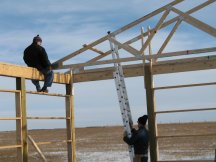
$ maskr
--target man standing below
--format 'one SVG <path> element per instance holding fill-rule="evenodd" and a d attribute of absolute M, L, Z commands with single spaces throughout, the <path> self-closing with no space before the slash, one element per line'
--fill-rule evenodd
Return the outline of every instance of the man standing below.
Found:
<path fill-rule="evenodd" d="M 30 67 L 37 68 L 44 76 L 44 85 L 41 90 L 41 88 L 39 82 L 39 80 L 32 80 L 32 83 L 36 86 L 36 90 L 39 92 L 44 92 L 48 93 L 48 91 L 47 87 L 51 87 L 53 81 L 53 77 L 54 75 L 51 66 L 51 64 L 48 58 L 47 54 L 45 50 L 41 45 L 42 43 L 42 39 L 41 39 L 38 34 L 37 36 L 33 38 L 33 40 L 32 44 L 25 49 L 23 58 L 26 64 Z"/>
<path fill-rule="evenodd" d="M 147 162 L 148 160 L 148 132 L 146 128 L 146 124 L 148 117 L 149 116 L 145 115 L 143 116 L 138 118 L 138 130 L 132 129 L 132 135 L 129 139 L 129 136 L 128 138 L 125 132 L 124 135 L 123 140 L 129 145 L 133 145 L 134 147 L 135 156 L 133 160 L 133 162 Z"/>

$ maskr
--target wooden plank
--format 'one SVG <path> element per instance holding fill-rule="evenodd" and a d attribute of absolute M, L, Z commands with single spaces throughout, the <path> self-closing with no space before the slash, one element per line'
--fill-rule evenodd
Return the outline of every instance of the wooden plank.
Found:
<path fill-rule="evenodd" d="M 155 75 L 160 74 L 164 74 L 181 72 L 194 71 L 211 69 L 215 69 L 216 67 L 216 58 L 209 59 L 208 57 L 200 57 L 196 59 L 198 60 L 191 59 L 173 60 L 172 62 L 163 64 L 162 60 L 159 64 L 159 62 L 155 65 L 153 65 L 153 74 Z M 74 83 L 90 81 L 104 80 L 109 79 L 113 79 L 113 75 L 114 68 L 112 67 L 108 67 L 110 68 L 102 68 L 91 70 L 86 70 L 78 74 L 74 74 Z M 133 77 L 142 76 L 144 75 L 143 70 L 143 64 L 137 64 L 133 65 L 125 65 L 123 66 L 124 76 L 127 77 Z"/>
<path fill-rule="evenodd" d="M 113 36 L 114 36 L 121 33 L 126 30 L 133 27 L 134 26 L 154 16 L 160 13 L 166 9 L 167 9 L 167 7 L 176 5 L 176 4 L 180 3 L 185 0 L 176 0 L 172 2 L 152 12 L 151 13 L 144 16 L 139 19 L 136 20 L 130 23 L 115 31 L 110 34 Z M 57 64 L 65 61 L 80 54 L 88 49 L 87 47 L 84 47 L 80 49 L 60 59 L 53 64 Z M 107 40 L 108 40 L 108 35 L 105 36 L 97 40 L 92 43 L 91 43 L 87 45 L 93 47 L 95 46 Z"/>
<path fill-rule="evenodd" d="M 73 141 L 69 140 L 64 140 L 60 141 L 56 141 L 44 142 L 38 142 L 35 144 L 40 145 L 46 145 L 51 144 L 64 143 L 70 143 Z"/>
<path fill-rule="evenodd" d="M 0 63 L 0 76 L 18 77 L 20 77 L 28 79 L 44 80 L 44 78 L 43 76 L 37 69 L 24 66 L 14 65 L 15 64 Z M 57 83 L 64 84 L 68 84 L 70 80 L 70 76 L 69 74 L 65 74 L 55 73 L 54 76 L 54 81 L 52 82 Z"/>
<path fill-rule="evenodd" d="M 206 133 L 204 134 L 198 134 L 184 135 L 176 135 L 162 136 L 157 136 L 157 138 L 179 138 L 192 137 L 197 137 L 210 136 L 216 136 L 216 133 L 207 133 L 209 134 Z"/>
<path fill-rule="evenodd" d="M 15 106 L 16 110 L 16 119 L 15 117 L 16 123 L 16 144 L 18 145 L 22 145 L 22 138 L 23 140 L 22 133 L 22 116 L 21 101 L 21 92 L 20 90 L 16 90 L 15 93 L 15 102 L 16 108 Z M 18 161 L 22 162 L 23 160 L 23 147 L 18 147 L 17 150 L 17 161 Z M 5 91 L 9 92 L 12 90 L 7 90 Z M 2 120 L 1 118 L 0 120 Z"/>
<path fill-rule="evenodd" d="M 0 120 L 21 120 L 21 117 L 5 117 L 1 117 Z M 16 121 L 17 126 L 17 133 L 19 133 L 21 129 L 18 128 L 19 127 L 21 126 L 20 122 L 22 121 Z M 20 136 L 21 135 L 17 135 L 17 143 L 18 141 L 18 140 Z M 18 111 L 17 113 L 16 111 L 17 115 L 18 116 L 19 115 Z"/>
<path fill-rule="evenodd" d="M 162 160 L 164 161 L 159 160 L 159 161 L 156 162 L 216 162 L 213 160 L 173 160 L 175 161 L 171 160 L 167 160 L 169 161 L 165 160 L 166 161 Z"/>
<path fill-rule="evenodd" d="M 201 111 L 210 111 L 214 110 L 212 111 L 216 110 L 216 108 L 201 108 L 197 109 L 181 109 L 177 110 L 179 109 L 174 110 L 164 111 L 160 111 L 154 112 L 157 114 L 167 113 L 171 113 L 186 112 Z"/>
<path fill-rule="evenodd" d="M 21 108 L 22 119 L 21 122 L 22 120 L 21 126 L 22 126 L 21 130 L 22 144 L 23 162 L 28 162 L 28 144 L 27 139 L 28 134 L 27 123 L 26 114 L 27 116 L 26 107 L 26 96 L 25 89 L 26 91 L 25 84 L 25 79 L 23 78 L 16 78 L 16 89 L 21 91 L 20 101 L 17 103 L 20 104 Z M 19 113 L 18 115 L 20 115 Z"/>
<path fill-rule="evenodd" d="M 64 94 L 50 93 L 41 92 L 31 91 L 26 91 L 26 93 L 31 94 L 43 95 L 52 96 L 62 97 L 66 97 L 69 96 Z"/>
<path fill-rule="evenodd" d="M 173 7 L 172 6 L 172 11 L 173 11 L 178 14 L 182 16 L 183 17 L 185 18 L 183 20 L 197 28 L 207 33 L 212 36 L 216 37 L 216 29 L 213 27 L 193 17 L 188 14 L 181 11 Z"/>
<path fill-rule="evenodd" d="M 70 118 L 62 117 L 27 117 L 27 119 L 31 119 L 34 120 L 32 119 L 37 120 L 37 119 L 40 120 L 59 120 L 64 119 L 68 119 Z"/>
<path fill-rule="evenodd" d="M 21 145 L 12 145 L 8 146 L 0 146 L 0 149 L 8 149 L 17 148 L 21 148 L 23 146 Z"/>
<path fill-rule="evenodd" d="M 158 56 L 155 60 L 154 58 L 154 61 L 157 61 L 157 58 L 160 56 L 158 55 L 162 55 L 161 54 L 167 45 L 170 40 L 177 29 L 182 21 L 181 19 L 177 21 L 177 22 L 168 36 L 162 45 L 157 54 Z"/>
<path fill-rule="evenodd" d="M 158 90 L 168 89 L 179 88 L 191 87 L 200 86 L 205 86 L 212 85 L 216 85 L 216 82 L 212 82 L 210 83 L 206 83 L 192 84 L 182 85 L 170 86 L 160 87 L 156 87 L 153 89 Z"/>
<path fill-rule="evenodd" d="M 149 136 L 150 148 L 150 154 L 151 162 L 157 162 L 158 158 L 159 160 L 158 149 L 158 143 L 156 138 L 157 136 L 157 127 L 155 111 L 156 111 L 155 104 L 155 98 L 153 86 L 153 80 L 152 69 L 151 65 L 149 65 L 145 64 L 145 69 L 144 71 L 145 75 L 144 75 L 146 94 L 146 98 L 148 117 Z"/>
<path fill-rule="evenodd" d="M 92 47 L 85 44 L 82 46 L 87 47 L 89 47 L 87 48 L 101 55 L 105 55 L 105 53 L 97 49 Z"/>
<path fill-rule="evenodd" d="M 151 58 L 152 56 L 152 51 L 151 42 L 150 40 L 148 47 L 148 53 Z M 150 26 L 148 26 L 148 39 L 151 35 L 150 29 L 151 30 Z M 150 58 L 149 60 L 151 60 Z M 144 46 L 144 45 L 143 44 L 143 46 Z"/>
<path fill-rule="evenodd" d="M 70 118 L 70 120 L 66 120 L 67 132 L 67 140 L 73 141 L 69 143 L 67 143 L 68 153 L 68 162 L 76 162 L 76 151 L 75 134 L 75 128 L 74 121 L 75 123 L 74 116 L 74 96 L 73 91 L 74 93 L 73 86 L 73 80 L 71 80 L 71 83 L 66 85 L 66 94 L 70 96 L 68 97 L 66 97 L 66 118 Z M 72 70 L 70 75 L 72 76 Z"/>
<path fill-rule="evenodd" d="M 157 54 L 153 54 L 150 56 L 142 56 L 139 58 L 135 57 L 131 57 L 116 59 L 107 60 L 92 62 L 81 63 L 75 64 L 63 65 L 60 69 L 77 68 L 79 68 L 87 66 L 101 65 L 106 64 L 111 64 L 121 62 L 127 62 L 143 60 L 145 58 L 147 60 L 161 58 L 169 57 L 180 56 L 187 55 L 198 54 L 203 53 L 212 52 L 216 51 L 216 47 L 214 47 L 210 48 L 196 49 L 173 52 L 163 53 L 162 54 L 158 56 Z"/>
<path fill-rule="evenodd" d="M 4 89 L 0 89 L 0 92 L 5 92 L 16 93 L 20 93 L 20 91 L 18 90 L 14 90 Z"/>
<path fill-rule="evenodd" d="M 119 47 L 120 47 L 125 50 L 132 54 L 133 55 L 139 58 L 140 56 L 140 52 L 134 48 L 126 44 L 123 44 L 118 41 L 117 40 L 112 38 L 111 36 L 110 38 L 109 38 L 111 42 L 112 42 Z"/>
<path fill-rule="evenodd" d="M 34 147 L 40 155 L 44 162 L 47 162 L 47 160 L 44 155 L 40 149 L 37 145 L 36 143 L 30 135 L 28 135 L 28 137 L 30 141 Z"/>
<path fill-rule="evenodd" d="M 151 31 L 151 33 L 145 43 L 140 50 L 140 54 L 143 53 L 143 52 L 150 43 L 156 33 L 160 28 L 166 18 L 170 12 L 170 11 L 168 8 L 164 13 L 161 18 L 156 25 L 153 31 Z"/>
<path fill-rule="evenodd" d="M 192 14 L 192 13 L 197 11 L 207 6 L 216 1 L 216 0 L 209 0 L 191 9 L 186 12 L 188 14 Z M 178 17 L 175 17 L 163 23 L 160 28 L 161 29 L 171 24 L 176 21 L 179 21 L 177 20 L 181 17 L 180 16 L 176 16 Z M 104 57 L 109 55 L 109 53 L 110 55 L 112 51 L 110 50 L 106 52 L 104 53 L 106 54 L 98 56 L 86 62 L 87 63 L 94 62 L 103 58 Z M 122 44 L 131 44 L 139 40 L 139 38 L 140 40 L 142 36 L 140 35 L 137 36 L 129 40 Z M 146 32 L 142 35 L 145 36 L 149 35 L 148 34 L 148 32 Z M 154 28 L 152 29 L 150 30 L 153 31 L 156 29 Z M 119 49 L 121 49 L 120 46 Z"/>

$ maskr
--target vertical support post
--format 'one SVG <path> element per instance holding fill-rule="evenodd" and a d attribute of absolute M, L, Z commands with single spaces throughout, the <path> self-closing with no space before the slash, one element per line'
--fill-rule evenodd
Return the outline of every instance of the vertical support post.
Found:
<path fill-rule="evenodd" d="M 22 150 L 23 162 L 28 162 L 28 145 L 27 141 L 28 139 L 27 130 L 27 126 L 26 109 L 26 97 L 25 82 L 25 78 L 16 78 L 16 89 L 21 91 L 20 102 L 17 102 L 17 107 L 20 103 L 21 107 L 21 111 L 22 117 L 21 124 L 22 128 L 21 130 L 22 146 Z M 19 122 L 17 122 L 17 127 L 20 127 L 18 126 Z M 18 96 L 16 96 L 17 98 L 18 100 Z M 19 115 L 18 113 L 17 115 Z"/>
<path fill-rule="evenodd" d="M 155 111 L 155 98 L 153 86 L 153 79 L 152 70 L 151 61 L 150 64 L 145 64 L 144 72 L 145 82 L 146 93 L 147 109 L 149 120 L 148 125 L 149 129 L 150 147 L 150 154 L 151 162 L 157 162 L 158 158 L 158 144 L 156 136 L 157 136 L 157 129 Z"/>
<path fill-rule="evenodd" d="M 66 121 L 67 133 L 67 137 L 68 143 L 67 141 L 68 155 L 68 162 L 76 162 L 76 151 L 75 134 L 74 116 L 74 96 L 73 87 L 73 75 L 71 70 L 71 84 L 66 84 L 66 93 L 68 96 L 66 98 Z"/>
<path fill-rule="evenodd" d="M 21 145 L 22 146 L 22 114 L 21 110 L 22 112 L 21 105 L 21 92 L 16 92 L 18 93 L 15 93 L 16 111 L 16 117 L 18 117 L 21 119 L 16 120 L 16 137 L 17 145 Z M 17 149 L 17 161 L 19 162 L 23 162 L 23 147 L 20 147 L 18 148 Z"/>

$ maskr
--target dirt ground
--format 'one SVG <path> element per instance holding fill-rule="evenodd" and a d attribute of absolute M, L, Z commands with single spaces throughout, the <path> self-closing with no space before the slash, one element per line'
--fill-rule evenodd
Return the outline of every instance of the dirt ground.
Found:
<path fill-rule="evenodd" d="M 158 131 L 160 136 L 166 136 L 192 134 L 215 134 L 212 136 L 186 137 L 164 138 L 159 138 L 159 144 L 160 160 L 173 160 L 177 159 L 181 160 L 192 159 L 214 159 L 215 155 L 216 143 L 216 122 L 211 123 L 197 123 L 175 124 L 162 124 L 158 125 Z M 129 161 L 127 150 L 127 145 L 122 141 L 123 127 L 119 126 L 113 127 L 101 127 L 81 128 L 77 128 L 76 131 L 77 160 L 79 162 L 107 161 L 120 162 L 125 162 Z M 67 147 L 66 143 L 54 143 L 56 144 L 40 145 L 39 146 L 49 162 L 67 162 Z M 33 138 L 36 142 L 59 141 L 66 139 L 66 129 L 54 129 L 52 130 L 32 130 L 28 132 Z M 0 149 L 0 162 L 16 162 L 16 149 Z M 15 145 L 16 141 L 15 132 L 0 132 L 0 146 L 7 145 Z M 29 145 L 29 162 L 38 162 L 43 161 L 30 142 Z"/>

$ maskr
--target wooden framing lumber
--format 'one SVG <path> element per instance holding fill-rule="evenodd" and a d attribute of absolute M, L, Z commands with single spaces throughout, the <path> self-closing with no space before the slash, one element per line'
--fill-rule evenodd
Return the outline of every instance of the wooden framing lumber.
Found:
<path fill-rule="evenodd" d="M 28 135 L 28 137 L 30 141 L 34 147 L 40 155 L 42 158 L 44 162 L 47 162 L 47 160 L 44 155 L 40 149 L 37 145 L 36 143 L 30 135 Z"/>
<path fill-rule="evenodd" d="M 180 18 L 175 25 L 170 33 L 162 45 L 157 54 L 158 56 L 161 55 L 161 54 L 165 48 L 172 37 L 175 32 L 182 21 Z M 158 57 L 154 60 L 156 61 Z"/>
<path fill-rule="evenodd" d="M 139 23 L 148 19 L 152 16 L 154 16 L 168 8 L 181 2 L 183 1 L 175 1 L 171 3 L 141 18 L 127 25 L 116 31 L 110 34 L 112 35 L 116 35 L 134 26 L 135 25 L 139 24 Z M 214 0 L 209 0 L 187 11 L 186 14 L 190 14 L 201 9 L 206 6 L 216 1 Z M 87 46 L 84 50 L 83 48 L 69 55 L 64 58 L 57 61 L 56 64 L 61 64 L 65 61 L 79 54 L 80 54 L 86 50 L 87 50 Z M 93 62 L 94 62 L 110 54 L 111 52 L 110 50 L 106 52 L 105 51 L 104 55 L 100 55 L 86 62 L 86 63 Z M 163 23 L 160 28 L 163 28 L 174 22 L 178 20 L 181 16 L 176 16 L 178 17 L 173 18 L 170 20 Z M 106 36 L 88 45 L 88 49 L 90 47 L 92 47 L 108 39 L 108 37 Z M 130 44 L 140 39 L 141 37 L 141 35 L 138 36 L 122 44 Z M 145 36 L 149 35 L 146 33 L 148 32 L 144 33 L 144 37 Z M 154 27 L 151 31 L 151 32 L 155 30 L 155 28 Z M 59 67 L 63 66 L 61 65 L 57 66 Z"/>
<path fill-rule="evenodd" d="M 153 81 L 152 66 L 150 65 L 145 64 L 144 73 L 145 73 L 144 75 L 146 94 L 146 98 L 148 117 L 148 122 L 149 134 L 150 150 L 150 154 L 151 162 L 157 162 L 158 158 L 159 160 L 158 149 L 158 143 L 156 138 L 157 136 L 157 126 L 156 117 L 155 110 L 156 112 L 155 103 L 155 98 L 154 91 L 153 86 L 154 88 Z"/>
<path fill-rule="evenodd" d="M 159 74 L 175 73 L 180 72 L 195 71 L 200 70 L 215 69 L 216 67 L 216 58 L 214 57 L 210 58 L 212 57 L 204 56 L 206 57 L 199 57 L 195 59 L 193 58 L 189 59 L 173 60 L 172 62 L 168 63 L 167 62 L 163 64 L 163 62 L 158 63 L 154 65 L 153 66 L 153 71 L 152 71 L 154 75 Z M 113 79 L 113 75 L 114 68 L 112 67 L 108 67 L 110 68 L 103 68 L 92 70 L 86 70 L 78 74 L 74 74 L 74 83 L 90 81 L 104 80 L 109 79 Z M 123 66 L 124 76 L 127 77 L 133 77 L 142 76 L 144 75 L 143 70 L 143 64 L 137 64 L 133 65 L 127 65 Z"/>
<path fill-rule="evenodd" d="M 62 117 L 27 117 L 27 119 L 33 119 L 31 120 L 35 119 L 38 120 L 36 119 L 43 120 L 59 120 L 64 119 L 68 119 L 70 118 Z"/>
<path fill-rule="evenodd" d="M 125 62 L 136 61 L 143 60 L 145 58 L 147 60 L 160 58 L 169 57 L 178 56 L 187 55 L 203 53 L 212 52 L 216 51 L 216 47 L 214 47 L 210 48 L 196 49 L 180 51 L 175 52 L 163 53 L 160 55 L 154 54 L 150 56 L 146 55 L 148 56 L 132 57 L 123 58 L 107 60 L 92 62 L 81 63 L 75 64 L 63 65 L 60 69 L 77 68 L 79 68 L 87 66 L 101 65 L 105 64 L 109 64 L 121 62 Z"/>
<path fill-rule="evenodd" d="M 150 34 L 144 45 L 142 47 L 140 51 L 140 54 L 144 53 L 143 52 L 150 43 L 156 33 L 158 29 L 160 29 L 161 26 L 166 18 L 170 12 L 170 9 L 167 9 L 164 13 L 161 18 L 158 22 L 154 29 Z"/>
<path fill-rule="evenodd" d="M 204 134 L 196 134 L 182 135 L 177 135 L 163 136 L 157 136 L 157 138 L 179 138 L 192 137 L 196 137 L 209 136 L 216 136 L 216 133 L 207 133 L 209 134 L 206 133 Z"/>
<path fill-rule="evenodd" d="M 113 36 L 114 36 L 120 33 L 121 33 L 126 30 L 144 21 L 162 12 L 167 9 L 168 6 L 173 6 L 185 0 L 176 0 L 172 2 L 152 12 L 151 13 L 144 16 L 139 19 L 136 20 L 115 31 L 110 34 Z M 80 54 L 88 49 L 88 47 L 84 47 L 80 49 L 60 59 L 53 64 L 58 64 L 63 62 L 67 60 Z M 93 47 L 107 40 L 109 36 L 107 35 L 97 40 L 92 43 L 88 44 L 88 46 Z"/>
<path fill-rule="evenodd" d="M 22 145 L 10 145 L 8 146 L 0 146 L 0 149 L 5 149 L 18 148 L 22 147 Z"/>
<path fill-rule="evenodd" d="M 205 23 L 204 23 L 201 21 L 193 17 L 188 14 L 181 11 L 173 7 L 172 8 L 171 10 L 176 13 L 182 16 L 183 17 L 185 18 L 183 20 L 197 28 L 207 33 L 212 36 L 216 37 L 216 29 Z"/>
<path fill-rule="evenodd" d="M 16 77 L 20 77 L 24 78 L 29 79 L 43 80 L 44 78 L 43 76 L 37 69 L 23 66 L 16 65 L 4 63 L 0 63 L 0 76 Z M 55 73 L 54 76 L 54 83 L 67 84 L 70 82 L 70 76 L 69 74 L 65 74 Z"/>
<path fill-rule="evenodd" d="M 200 57 L 184 59 L 174 60 L 166 62 L 167 61 L 161 61 L 154 65 L 153 72 L 155 74 L 173 73 L 178 72 L 192 71 L 210 69 L 215 69 L 216 67 L 216 58 L 213 56 L 207 56 L 203 57 Z M 100 68 L 93 70 L 85 70 L 77 74 L 74 74 L 74 83 L 88 81 L 104 80 L 113 78 L 112 73 L 114 69 L 112 67 L 108 68 Z M 21 77 L 19 76 L 25 77 L 29 79 L 40 79 L 40 76 L 36 77 L 32 76 L 31 75 L 35 69 L 30 68 L 26 67 L 19 66 L 3 63 L 5 64 L 0 64 L 0 75 L 16 77 Z M 143 76 L 142 64 L 136 64 L 132 65 L 127 65 L 123 66 L 125 75 L 125 77 L 130 77 Z M 175 53 L 169 53 L 161 55 L 161 57 L 165 57 L 167 55 L 174 55 L 176 56 L 189 53 L 196 53 L 203 52 L 207 51 L 210 52 L 215 50 L 215 48 L 210 48 L 208 49 L 202 49 L 186 51 L 180 51 Z M 55 80 L 57 81 L 58 80 L 61 84 L 65 83 L 66 80 L 67 84 L 69 82 L 70 74 L 62 74 L 63 78 Z M 116 62 L 119 60 L 115 60 L 110 62 L 110 63 L 116 61 Z M 27 71 L 27 73 L 23 73 L 23 71 Z M 27 77 L 24 75 L 27 74 Z M 38 70 L 37 73 L 39 74 Z M 148 56 L 145 57 L 148 58 Z M 13 72 L 16 71 L 16 73 Z"/>
<path fill-rule="evenodd" d="M 27 116 L 26 107 L 26 102 L 25 83 L 25 79 L 23 78 L 16 78 L 16 89 L 21 91 L 21 93 L 19 97 L 19 101 L 17 101 L 18 99 L 18 96 L 16 96 L 16 100 L 17 102 L 16 104 L 16 108 L 18 108 L 16 115 L 20 117 L 21 115 L 22 119 L 21 122 L 22 123 L 17 123 L 17 127 L 21 133 L 19 136 L 22 137 L 19 141 L 21 140 L 22 144 L 22 154 L 23 162 L 28 162 L 28 144 L 27 140 L 28 136 L 27 123 L 26 114 Z M 20 125 L 21 124 L 21 130 L 18 125 Z M 19 112 L 19 108 L 20 110 L 21 108 L 21 112 Z M 20 105 L 20 108 L 19 107 Z"/>
<path fill-rule="evenodd" d="M 63 143 L 70 143 L 73 141 L 69 140 L 64 140 L 60 141 L 54 141 L 42 142 L 38 142 L 35 144 L 40 145 L 46 145 L 50 144 Z"/>
<path fill-rule="evenodd" d="M 105 53 L 97 49 L 92 47 L 85 44 L 82 46 L 87 47 L 91 50 L 101 55 L 105 55 Z"/>
<path fill-rule="evenodd" d="M 216 162 L 213 160 L 178 160 L 172 161 L 174 160 L 170 160 L 166 161 L 168 160 L 162 161 L 161 160 L 156 162 Z"/>
<path fill-rule="evenodd" d="M 210 111 L 214 110 L 212 111 L 216 110 L 216 108 L 201 108 L 197 109 L 178 109 L 180 110 L 177 109 L 165 111 L 159 111 L 155 112 L 156 114 L 169 113 L 185 112 L 200 111 Z"/>
<path fill-rule="evenodd" d="M 26 93 L 31 94 L 43 95 L 52 96 L 62 97 L 66 97 L 69 96 L 64 94 L 50 93 L 41 92 L 31 91 L 26 91 Z"/>
<path fill-rule="evenodd" d="M 114 39 L 115 38 L 110 37 L 109 40 L 119 47 L 120 47 L 125 50 L 129 52 L 129 53 L 134 55 L 135 56 L 139 58 L 140 56 L 140 52 L 134 48 L 126 44 L 123 44 Z"/>
<path fill-rule="evenodd" d="M 1 117 L 0 120 L 17 120 L 21 120 L 21 117 Z M 21 133 L 19 132 L 21 129 L 22 128 L 17 128 L 17 133 Z M 17 142 L 20 142 L 22 140 L 18 138 L 17 138 Z M 18 127 L 21 127 L 21 124 L 18 123 Z M 19 135 L 20 137 L 22 136 L 20 135 Z M 18 137 L 18 135 L 16 136 Z M 20 121 L 20 122 L 21 122 L 22 121 Z M 18 141 L 18 139 L 19 139 L 19 140 Z"/>
<path fill-rule="evenodd" d="M 160 87 L 156 87 L 153 89 L 158 90 L 168 89 L 179 88 L 191 87 L 200 86 L 215 85 L 216 85 L 216 82 L 212 82 L 210 83 L 206 83 L 192 84 L 182 85 L 170 86 Z"/>
<path fill-rule="evenodd" d="M 68 162 L 76 162 L 76 151 L 75 134 L 75 128 L 74 121 L 75 123 L 74 116 L 74 96 L 73 83 L 72 76 L 71 77 L 71 79 L 70 84 L 66 84 L 66 94 L 69 95 L 65 100 L 66 104 L 66 118 L 69 118 L 69 120 L 66 120 L 67 134 L 67 140 L 72 141 L 67 143 L 68 153 Z M 72 69 L 70 75 L 72 75 Z"/>

